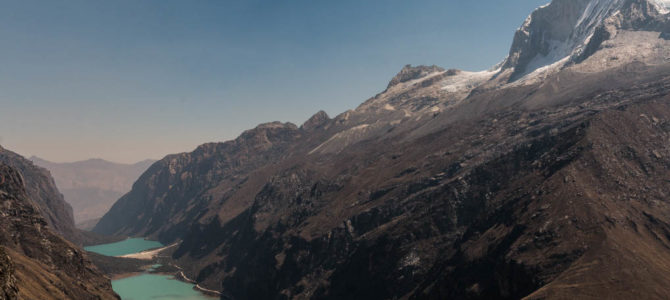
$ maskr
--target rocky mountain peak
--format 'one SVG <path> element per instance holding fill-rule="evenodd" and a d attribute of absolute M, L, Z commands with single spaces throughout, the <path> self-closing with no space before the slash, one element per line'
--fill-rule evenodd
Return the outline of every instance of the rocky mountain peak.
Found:
<path fill-rule="evenodd" d="M 311 130 L 318 128 L 322 126 L 326 123 L 331 120 L 327 113 L 325 111 L 321 110 L 308 119 L 301 127 L 304 130 L 310 131 Z"/>
<path fill-rule="evenodd" d="M 257 126 L 256 128 L 243 132 L 237 140 L 236 138 L 236 142 L 250 146 L 255 148 L 259 147 L 264 148 L 268 148 L 277 143 L 292 139 L 298 130 L 298 127 L 294 124 L 289 122 L 285 123 L 276 121 L 276 122 L 265 123 Z"/>
<path fill-rule="evenodd" d="M 255 136 L 259 134 L 271 133 L 273 132 L 287 130 L 296 130 L 298 129 L 296 125 L 290 122 L 284 123 L 277 121 L 273 122 L 264 123 L 259 125 L 253 129 L 248 130 L 244 132 L 240 136 L 240 138 L 247 138 Z"/>
<path fill-rule="evenodd" d="M 540 68 L 560 61 L 584 45 L 600 23 L 620 9 L 625 0 L 554 0 L 549 4 L 536 9 L 516 32 L 508 58 L 504 64 L 502 69 L 513 69 L 513 80 Z"/>
<path fill-rule="evenodd" d="M 656 1 L 651 1 L 655 4 L 660 8 L 661 12 L 666 13 L 670 10 L 670 0 L 654 0 Z"/>
<path fill-rule="evenodd" d="M 652 0 L 628 0 L 623 6 L 619 12 L 612 17 L 607 25 L 615 25 L 620 28 L 626 29 L 637 30 L 667 31 L 667 26 L 662 25 L 668 21 L 668 9 L 670 6 L 670 1 Z"/>
<path fill-rule="evenodd" d="M 398 84 L 421 78 L 433 73 L 441 72 L 445 71 L 444 69 L 435 65 L 429 66 L 417 66 L 407 65 L 389 82 L 388 88 L 392 87 Z"/>
<path fill-rule="evenodd" d="M 584 54 L 588 55 L 589 44 L 601 43 L 603 39 L 609 38 L 612 33 L 604 34 L 606 30 L 611 31 L 612 28 L 634 30 L 663 30 L 662 21 L 658 19 L 665 14 L 670 3 L 664 0 L 555 0 L 550 3 L 535 10 L 525 21 L 516 33 L 508 57 L 503 65 L 503 70 L 512 70 L 511 81 L 515 80 L 536 70 L 561 62 L 569 63 L 584 59 Z"/>

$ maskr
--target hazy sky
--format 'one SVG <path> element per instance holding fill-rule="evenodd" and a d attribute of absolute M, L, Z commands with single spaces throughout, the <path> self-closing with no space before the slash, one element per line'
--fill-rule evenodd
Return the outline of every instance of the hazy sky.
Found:
<path fill-rule="evenodd" d="M 300 124 L 321 108 L 333 116 L 352 108 L 384 89 L 389 80 L 406 64 L 435 64 L 448 68 L 475 70 L 485 69 L 502 60 L 507 53 L 515 30 L 532 10 L 549 0 L 523 0 L 511 1 L 489 0 L 468 1 L 458 0 L 234 0 L 104 0 L 17 1 L 0 0 L 0 144 L 25 156 L 35 155 L 57 162 L 97 158 L 121 162 L 132 162 L 191 150 L 201 143 L 228 140 L 259 123 L 278 120 Z"/>

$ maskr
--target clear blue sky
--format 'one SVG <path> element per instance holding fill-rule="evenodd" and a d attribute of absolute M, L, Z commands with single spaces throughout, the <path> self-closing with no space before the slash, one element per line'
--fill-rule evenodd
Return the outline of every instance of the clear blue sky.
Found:
<path fill-rule="evenodd" d="M 333 116 L 352 108 L 385 88 L 388 81 L 405 64 L 435 64 L 448 68 L 475 70 L 485 69 L 502 60 L 507 53 L 515 30 L 532 10 L 549 0 L 479 1 L 447 0 L 221 0 L 217 1 L 197 0 L 43 0 L 1 0 L 0 8 L 0 144 L 26 156 L 35 155 L 54 161 L 72 161 L 96 157 L 121 162 L 131 162 L 191 150 L 201 143 L 232 139 L 242 131 L 262 122 L 281 120 L 299 124 L 321 108 Z"/>

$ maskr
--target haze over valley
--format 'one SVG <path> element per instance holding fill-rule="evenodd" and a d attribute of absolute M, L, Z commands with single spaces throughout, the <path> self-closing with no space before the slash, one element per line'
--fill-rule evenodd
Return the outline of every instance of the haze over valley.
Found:
<path fill-rule="evenodd" d="M 90 229 L 109 209 L 113 204 L 117 200 L 131 189 L 132 185 L 149 167 L 155 160 L 146 160 L 133 164 L 118 164 L 99 159 L 92 159 L 84 161 L 69 163 L 53 163 L 34 156 L 30 158 L 33 163 L 50 171 L 59 190 L 67 201 L 73 208 L 73 216 L 76 224 L 81 224 L 86 229 Z"/>

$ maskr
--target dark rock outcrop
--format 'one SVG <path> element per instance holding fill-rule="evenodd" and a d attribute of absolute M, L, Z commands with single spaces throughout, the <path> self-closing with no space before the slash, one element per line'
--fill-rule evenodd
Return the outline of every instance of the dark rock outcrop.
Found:
<path fill-rule="evenodd" d="M 78 230 L 75 227 L 73 216 L 72 207 L 64 200 L 63 196 L 56 187 L 55 183 L 48 170 L 37 166 L 32 162 L 17 154 L 1 147 L 0 148 L 0 163 L 8 165 L 18 170 L 22 175 L 25 182 L 25 188 L 29 198 L 36 203 L 40 213 L 45 219 L 51 228 L 67 239 L 75 243 L 80 243 L 80 238 Z"/>
<path fill-rule="evenodd" d="M 307 131 L 311 131 L 316 129 L 320 129 L 323 126 L 329 123 L 330 119 L 331 120 L 327 113 L 323 111 L 319 111 L 311 117 L 306 121 L 301 126 L 300 128 Z"/>
<path fill-rule="evenodd" d="M 398 84 L 421 78 L 433 73 L 446 71 L 442 68 L 434 65 L 432 66 L 416 66 L 406 65 L 390 82 L 387 87 L 389 88 Z"/>
<path fill-rule="evenodd" d="M 0 247 L 0 300 L 9 300 L 18 298 L 18 288 L 16 283 L 15 270 L 14 265 L 11 259 L 7 253 L 4 247 Z"/>
<path fill-rule="evenodd" d="M 251 179 L 247 176 L 249 171 L 280 160 L 292 141 L 300 137 L 301 132 L 294 124 L 274 122 L 261 125 L 254 129 L 246 131 L 236 140 L 224 143 L 211 143 L 200 146 L 194 152 L 171 155 L 153 165 L 146 173 L 142 175 L 131 192 L 122 197 L 100 221 L 93 230 L 98 233 L 124 235 L 141 235 L 161 231 L 160 236 L 164 239 L 171 239 L 175 236 L 180 236 L 186 232 L 190 226 L 190 222 L 198 218 L 211 205 L 223 205 L 232 209 L 222 214 L 236 215 L 243 210 L 246 202 L 253 199 L 235 199 L 240 202 L 227 202 L 227 195 L 234 192 Z M 219 182 L 225 186 L 216 187 Z M 168 228 L 166 224 L 176 225 Z M 178 222 L 172 222 L 177 219 L 183 219 Z"/>
<path fill-rule="evenodd" d="M 52 231 L 48 222 L 40 215 L 40 211 L 26 193 L 24 178 L 19 171 L 0 162 L 0 267 L 4 272 L 0 275 L 3 291 L 9 299 L 40 299 L 119 299 L 112 290 L 110 280 L 101 274 L 90 262 L 83 251 L 56 234 Z"/>

